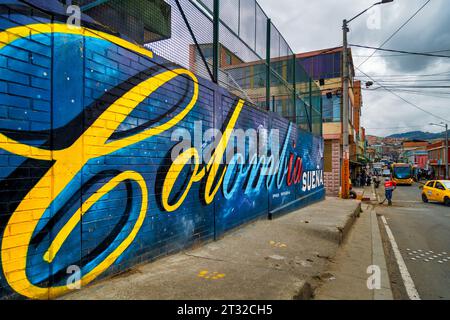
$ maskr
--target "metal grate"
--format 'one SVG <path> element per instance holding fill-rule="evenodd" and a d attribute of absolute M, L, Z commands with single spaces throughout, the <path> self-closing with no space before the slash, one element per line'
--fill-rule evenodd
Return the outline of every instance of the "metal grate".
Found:
<path fill-rule="evenodd" d="M 111 0 L 107 1 L 89 0 L 76 0 L 83 12 L 100 23 L 110 28 L 119 33 L 123 34 L 140 44 L 163 40 L 171 37 L 171 6 L 162 0 Z"/>
<path fill-rule="evenodd" d="M 302 129 L 321 135 L 322 123 L 322 97 L 320 89 L 296 58 L 288 43 L 255 0 L 219 0 L 218 56 L 217 79 L 215 79 L 214 50 L 214 0 L 77 0 L 86 9 L 85 13 L 98 21 L 146 46 L 158 55 L 182 66 L 205 78 L 215 81 L 236 95 L 265 110 L 271 110 L 295 123 Z"/>

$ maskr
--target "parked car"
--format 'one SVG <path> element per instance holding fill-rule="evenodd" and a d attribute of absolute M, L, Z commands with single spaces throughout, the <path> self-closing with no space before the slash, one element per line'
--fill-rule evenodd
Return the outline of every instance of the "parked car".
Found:
<path fill-rule="evenodd" d="M 443 203 L 448 206 L 450 206 L 450 180 L 438 180 L 436 181 L 430 181 L 425 184 L 422 188 L 422 198 L 423 202 L 428 203 L 429 201 L 433 201 Z"/>

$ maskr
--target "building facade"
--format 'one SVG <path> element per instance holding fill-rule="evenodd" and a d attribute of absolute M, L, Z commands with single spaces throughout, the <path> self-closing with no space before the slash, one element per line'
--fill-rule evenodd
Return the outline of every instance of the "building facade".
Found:
<path fill-rule="evenodd" d="M 55 1 L 35 1 L 35 6 L 27 5 L 30 1 L 1 1 L 0 7 L 0 300 L 16 298 L 52 299 L 69 292 L 75 270 L 83 286 L 100 279 L 122 273 L 135 265 L 155 260 L 221 237 L 229 231 L 255 220 L 280 215 L 324 198 L 323 173 L 323 138 L 300 129 L 295 124 L 273 112 L 262 110 L 198 73 L 188 61 L 190 50 L 189 32 L 183 32 L 183 20 L 178 6 L 172 0 L 160 1 L 171 4 L 173 37 L 151 44 L 151 51 L 108 29 L 100 23 L 71 28 L 59 11 L 40 10 L 39 4 L 54 5 Z M 194 22 L 202 23 L 204 34 L 209 18 L 202 10 L 194 11 L 191 1 L 180 1 L 180 7 L 184 5 L 196 13 Z M 243 139 L 244 148 L 236 151 L 233 133 L 261 133 L 253 139 Z M 140 35 L 148 37 L 147 25 L 142 25 Z M 234 156 L 226 166 L 221 160 L 226 155 Z M 173 60 L 182 55 L 187 59 L 181 64 Z M 269 143 L 270 136 L 283 147 Z M 146 4 L 139 9 L 153 11 Z M 257 143 L 266 153 L 253 147 Z M 233 46 L 233 52 L 243 45 Z"/>
<path fill-rule="evenodd" d="M 325 172 L 325 184 L 328 196 L 339 196 L 342 178 L 343 136 L 343 121 L 342 117 L 343 99 L 343 73 L 342 75 L 343 47 L 338 48 L 328 49 L 298 54 L 297 57 L 306 71 L 315 81 L 320 88 L 322 98 L 323 120 L 323 135 L 325 142 L 324 168 Z M 351 79 L 349 94 L 349 132 L 351 175 L 353 179 L 356 178 L 357 173 L 363 170 L 366 161 L 365 152 L 365 133 L 364 128 L 361 128 L 360 121 L 363 106 L 362 95 L 361 82 L 353 79 L 355 75 L 351 50 L 349 50 Z"/>
<path fill-rule="evenodd" d="M 446 162 L 450 157 L 450 151 L 446 158 L 445 153 L 446 149 L 446 145 L 444 140 L 430 144 L 427 148 L 429 168 L 436 179 L 445 179 L 446 175 Z"/>

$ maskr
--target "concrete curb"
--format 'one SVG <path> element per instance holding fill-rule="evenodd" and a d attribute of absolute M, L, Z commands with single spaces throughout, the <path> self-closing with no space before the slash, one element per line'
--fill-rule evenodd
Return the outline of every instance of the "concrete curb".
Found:
<path fill-rule="evenodd" d="M 330 230 L 329 235 L 324 238 L 328 239 L 332 238 L 338 243 L 338 248 L 343 244 L 357 219 L 359 218 L 362 212 L 362 203 L 360 200 L 358 205 L 354 212 L 348 215 L 345 222 L 344 222 L 343 226 L 337 226 L 337 232 L 335 229 L 334 231 Z M 311 300 L 313 299 L 321 281 L 315 278 L 316 277 L 312 277 L 303 282 L 303 286 L 299 290 L 297 294 L 293 298 L 293 300 Z M 336 251 L 333 257 L 337 255 L 337 249 Z"/>
<path fill-rule="evenodd" d="M 174 300 L 190 297 L 198 300 L 219 299 L 265 299 L 269 297 L 276 300 L 311 300 L 321 281 L 327 281 L 326 267 L 335 256 L 361 212 L 361 202 L 334 198 L 328 198 L 327 200 L 278 218 L 273 221 L 261 220 L 229 233 L 221 240 L 159 260 L 136 267 L 138 271 L 125 277 L 117 277 L 106 282 L 94 284 L 80 292 L 76 292 L 64 298 L 69 300 L 88 299 L 106 299 L 111 300 L 134 299 Z M 225 276 L 219 281 L 208 278 L 201 277 L 200 273 L 220 273 Z"/>
<path fill-rule="evenodd" d="M 339 232 L 339 239 L 338 244 L 341 245 L 345 240 L 348 234 L 352 228 L 357 218 L 359 218 L 362 211 L 362 202 L 359 202 L 358 206 L 357 207 L 354 212 L 347 217 L 347 219 L 342 227 L 338 226 L 337 228 Z"/>
<path fill-rule="evenodd" d="M 339 248 L 335 257 L 323 277 L 323 281 L 319 282 L 319 287 L 316 289 L 314 298 L 321 301 L 326 300 L 393 300 L 386 260 L 385 261 L 384 250 L 375 209 L 372 205 L 364 205 L 365 214 L 361 218 L 356 221 L 354 228 L 349 234 L 345 244 Z M 376 290 L 372 290 L 368 285 L 368 275 L 365 270 L 369 266 L 377 266 L 380 270 L 380 288 Z"/>
<path fill-rule="evenodd" d="M 353 212 L 348 213 L 345 217 L 333 225 L 327 225 L 311 226 L 307 231 L 321 238 L 335 243 L 340 246 L 344 242 L 347 235 L 348 234 L 357 218 L 359 218 L 362 211 L 362 202 L 358 200 L 352 200 L 358 203 Z"/>
<path fill-rule="evenodd" d="M 293 296 L 292 300 L 310 300 L 314 297 L 314 293 L 316 289 L 316 287 L 313 287 L 310 283 L 309 281 L 305 281 L 302 283 L 302 287 L 298 290 L 298 293 Z"/>

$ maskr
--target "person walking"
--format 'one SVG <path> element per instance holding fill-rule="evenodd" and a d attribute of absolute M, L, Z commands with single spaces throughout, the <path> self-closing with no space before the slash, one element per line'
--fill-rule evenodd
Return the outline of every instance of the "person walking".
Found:
<path fill-rule="evenodd" d="M 364 187 L 366 183 L 366 175 L 365 171 L 362 171 L 361 175 L 360 176 L 360 187 Z"/>
<path fill-rule="evenodd" d="M 372 183 L 372 178 L 370 174 L 368 174 L 366 180 L 366 186 L 370 187 Z"/>
<path fill-rule="evenodd" d="M 386 178 L 385 181 L 385 194 L 386 198 L 388 201 L 388 206 L 392 206 L 393 193 L 397 186 L 396 183 L 389 178 Z"/>

